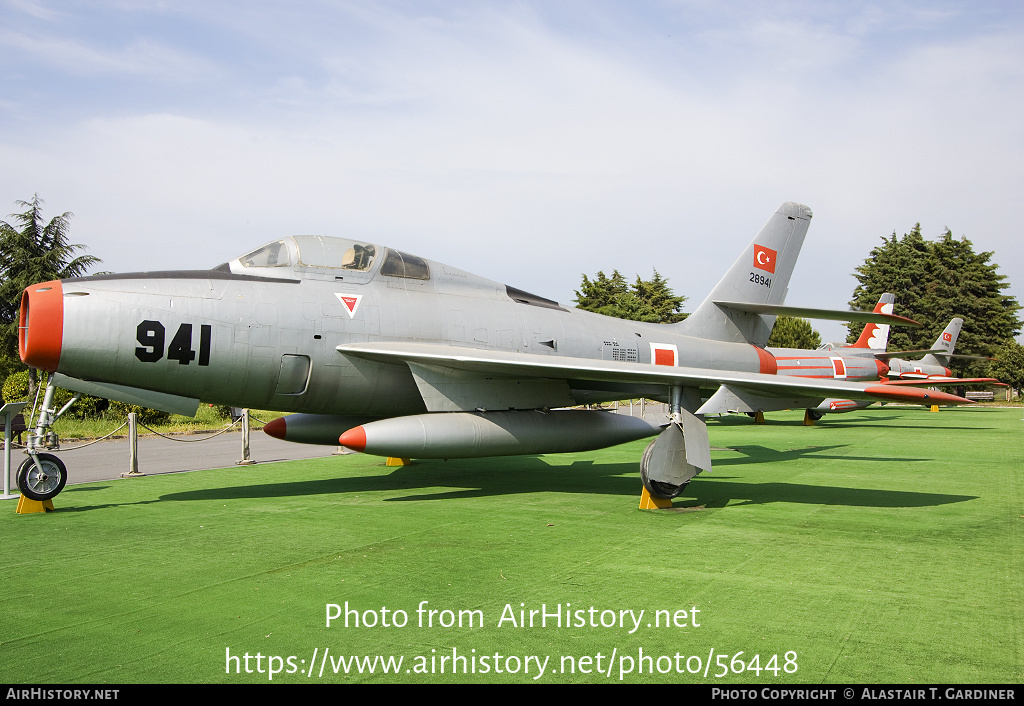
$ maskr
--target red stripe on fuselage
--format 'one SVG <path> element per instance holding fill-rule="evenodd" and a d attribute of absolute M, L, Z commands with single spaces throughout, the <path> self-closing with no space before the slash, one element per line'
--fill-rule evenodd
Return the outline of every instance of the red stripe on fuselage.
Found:
<path fill-rule="evenodd" d="M 775 356 L 769 352 L 756 346 L 753 346 L 757 352 L 759 360 L 759 372 L 763 374 L 777 374 L 778 368 Z"/>

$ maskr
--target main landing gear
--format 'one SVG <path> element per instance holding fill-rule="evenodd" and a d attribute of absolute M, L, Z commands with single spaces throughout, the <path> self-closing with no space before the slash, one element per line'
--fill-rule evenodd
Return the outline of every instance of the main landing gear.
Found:
<path fill-rule="evenodd" d="M 680 495 L 692 478 L 703 470 L 711 471 L 710 445 L 706 426 L 702 418 L 689 411 L 700 407 L 699 389 L 674 386 L 671 388 L 669 422 L 662 431 L 646 448 L 641 460 L 641 478 L 645 489 L 652 498 L 669 500 Z"/>
<path fill-rule="evenodd" d="M 642 456 L 640 467 L 640 473 L 642 482 L 645 488 L 652 497 L 663 499 L 672 499 L 681 494 L 688 484 L 689 480 L 679 485 L 650 479 L 649 474 L 650 461 L 656 441 L 656 438 L 648 444 Z"/>

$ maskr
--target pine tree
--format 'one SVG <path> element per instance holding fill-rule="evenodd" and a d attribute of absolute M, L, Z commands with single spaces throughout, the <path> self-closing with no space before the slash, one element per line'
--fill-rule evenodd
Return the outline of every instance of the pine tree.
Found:
<path fill-rule="evenodd" d="M 611 316 L 618 316 L 617 312 L 620 299 L 629 292 L 629 288 L 624 277 L 616 269 L 610 278 L 605 275 L 603 271 L 599 271 L 593 281 L 583 274 L 581 288 L 575 292 L 577 308 Z"/>
<path fill-rule="evenodd" d="M 899 239 L 895 232 L 888 238 L 883 238 L 883 245 L 873 249 L 864 264 L 858 267 L 855 276 L 859 281 L 849 305 L 855 310 L 872 311 L 882 293 L 890 292 L 895 295 L 895 312 L 900 315 L 920 321 L 923 314 L 919 307 L 925 276 L 925 261 L 928 256 L 928 245 L 922 237 L 919 223 L 909 232 Z M 889 350 L 905 350 L 924 347 L 912 343 L 913 330 L 901 327 L 892 327 L 890 331 Z M 865 324 L 854 322 L 847 325 L 849 333 L 848 342 L 856 342 Z M 925 345 L 930 345 L 934 338 Z"/>
<path fill-rule="evenodd" d="M 997 273 L 998 266 L 991 261 L 994 252 L 975 252 L 970 241 L 963 237 L 957 240 L 948 229 L 935 242 L 923 240 L 919 224 L 909 233 L 898 239 L 895 233 L 889 238 L 883 238 L 883 245 L 874 249 L 855 275 L 859 282 L 850 304 L 854 309 L 871 309 L 882 292 L 895 293 L 895 313 L 912 318 L 925 325 L 921 329 L 895 327 L 890 331 L 889 350 L 928 349 L 953 317 L 964 318 L 964 325 L 956 346 L 956 353 L 979 356 L 992 356 L 997 347 L 1020 332 L 1022 326 L 1017 313 L 1021 308 L 1013 297 L 1002 293 L 1008 287 L 1005 276 Z M 950 367 L 957 376 L 984 376 L 989 366 L 985 361 L 954 359 Z M 855 341 L 864 324 L 850 324 L 848 341 Z"/>
<path fill-rule="evenodd" d="M 799 317 L 779 316 L 776 320 L 767 344 L 768 347 L 774 348 L 817 349 L 821 344 L 821 338 L 819 333 L 815 331 L 808 320 Z"/>
<path fill-rule="evenodd" d="M 0 221 L 0 365 L 5 375 L 21 367 L 17 349 L 20 301 L 23 288 L 35 283 L 80 276 L 101 260 L 91 255 L 74 255 L 83 245 L 68 243 L 69 224 L 72 215 L 69 211 L 45 223 L 42 213 L 42 200 L 35 194 L 31 202 L 19 201 L 15 203 L 28 210 L 11 216 L 15 225 Z M 35 371 L 30 369 L 30 386 L 34 389 Z"/>
<path fill-rule="evenodd" d="M 633 290 L 636 296 L 644 305 L 645 317 L 639 320 L 663 323 L 674 323 L 684 319 L 687 315 L 680 312 L 682 305 L 686 298 L 682 296 L 676 296 L 668 285 L 668 280 L 662 277 L 655 269 L 651 280 L 645 281 L 638 276 L 633 286 Z"/>
<path fill-rule="evenodd" d="M 1010 385 L 1012 389 L 1018 391 L 1018 395 L 1024 395 L 1024 347 L 1015 340 L 1011 339 L 995 350 L 995 361 L 991 368 L 992 376 L 1004 383 Z"/>
<path fill-rule="evenodd" d="M 581 288 L 576 291 L 576 308 L 618 318 L 656 323 L 672 323 L 683 320 L 687 314 L 679 313 L 686 296 L 676 296 L 668 285 L 668 280 L 654 270 L 652 279 L 645 281 L 638 276 L 632 286 L 628 285 L 625 278 L 615 269 L 609 278 L 601 270 L 593 280 L 583 274 Z"/>

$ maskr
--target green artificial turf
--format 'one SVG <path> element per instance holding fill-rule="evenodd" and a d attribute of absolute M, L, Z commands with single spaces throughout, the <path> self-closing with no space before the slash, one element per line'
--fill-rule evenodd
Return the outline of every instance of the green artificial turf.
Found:
<path fill-rule="evenodd" d="M 1021 409 L 878 409 L 828 417 L 813 427 L 802 427 L 799 412 L 775 413 L 764 426 L 740 417 L 709 421 L 715 472 L 698 477 L 670 510 L 640 511 L 638 461 L 644 442 L 589 453 L 510 458 L 417 462 L 405 468 L 385 468 L 380 458 L 356 455 L 69 486 L 54 502 L 55 513 L 16 516 L 14 500 L 0 506 L 0 526 L 6 558 L 0 593 L 0 681 L 10 683 L 268 682 L 281 683 L 418 682 L 656 682 L 777 685 L 799 683 L 1020 683 L 1022 676 L 1022 530 L 1024 523 Z M 403 659 L 398 673 L 383 673 L 383 663 L 349 663 L 351 657 Z M 562 612 L 561 626 L 553 617 L 519 625 L 520 610 Z M 325 625 L 329 604 L 347 605 L 354 613 Z M 584 625 L 565 624 L 565 610 L 579 611 Z M 627 611 L 645 611 L 636 630 Z"/>

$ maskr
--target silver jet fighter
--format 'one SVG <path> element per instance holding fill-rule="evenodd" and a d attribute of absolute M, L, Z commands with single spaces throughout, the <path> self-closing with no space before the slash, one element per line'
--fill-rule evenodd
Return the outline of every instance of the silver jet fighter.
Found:
<path fill-rule="evenodd" d="M 446 458 L 563 452 L 595 449 L 656 435 L 641 460 L 641 476 L 650 493 L 673 498 L 696 473 L 711 470 L 709 439 L 700 411 L 703 397 L 720 386 L 761 395 L 967 403 L 965 399 L 941 393 L 832 379 L 824 380 L 778 376 L 775 362 L 763 348 L 784 298 L 812 213 L 806 206 L 786 202 L 776 211 L 692 316 L 677 324 L 646 324 L 580 311 L 449 266 L 368 242 L 316 236 L 288 236 L 211 270 L 105 275 L 48 282 L 28 287 L 22 297 L 20 351 L 25 363 L 52 372 L 51 383 L 74 391 L 190 414 L 200 401 L 296 413 L 267 425 L 266 432 L 289 441 L 336 444 L 382 456 Z M 667 401 L 672 413 L 663 425 L 601 411 L 566 409 L 575 405 L 641 397 Z M 21 472 L 47 477 L 39 494 L 45 495 L 64 471 L 62 465 L 43 466 L 37 453 Z"/>
<path fill-rule="evenodd" d="M 774 361 L 778 375 L 826 379 L 849 380 L 862 382 L 883 380 L 888 373 L 888 367 L 875 355 L 884 352 L 887 345 L 890 323 L 872 322 L 870 316 L 860 312 L 837 312 L 805 309 L 802 314 L 814 318 L 869 321 L 855 343 L 827 343 L 816 349 L 797 349 L 770 347 L 765 350 Z M 866 407 L 878 400 L 845 400 L 790 397 L 759 396 L 748 393 L 739 394 L 728 389 L 721 389 L 702 409 L 704 414 L 733 412 L 753 414 L 807 406 L 808 417 L 819 420 L 825 411 L 845 411 Z M 884 293 L 873 310 L 874 314 L 886 315 L 891 323 L 920 326 L 917 322 L 893 315 L 894 294 Z"/>
<path fill-rule="evenodd" d="M 876 357 L 886 362 L 889 370 L 889 378 L 901 380 L 946 381 L 952 379 L 952 373 L 948 366 L 954 357 L 961 358 L 980 359 L 979 356 L 958 355 L 953 352 L 963 324 L 963 318 L 954 318 L 940 334 L 931 349 L 882 353 L 876 353 Z M 907 360 L 901 356 L 923 354 L 919 360 Z M 967 380 L 963 382 L 991 382 L 993 379 L 986 379 Z"/>
<path fill-rule="evenodd" d="M 827 343 L 814 350 L 804 349 L 766 348 L 767 352 L 775 362 L 777 375 L 827 379 L 841 379 L 861 382 L 878 381 L 883 384 L 913 386 L 947 386 L 986 383 L 1002 384 L 993 378 L 954 378 L 946 366 L 952 357 L 978 358 L 975 356 L 954 356 L 952 352 L 963 321 L 958 318 L 953 319 L 929 350 L 886 352 L 890 323 L 919 326 L 917 322 L 893 315 L 894 295 L 886 292 L 880 298 L 873 312 L 889 316 L 889 323 L 868 323 L 855 343 Z M 724 386 L 699 410 L 703 414 L 744 413 L 749 414 L 805 407 L 808 419 L 819 420 L 826 413 L 847 412 L 865 408 L 878 401 L 869 399 L 826 399 L 759 395 L 749 392 L 736 392 Z M 861 312 L 845 312 L 804 309 L 801 313 L 811 317 L 868 321 L 868 317 Z M 918 361 L 903 360 L 898 355 L 927 354 Z"/>

